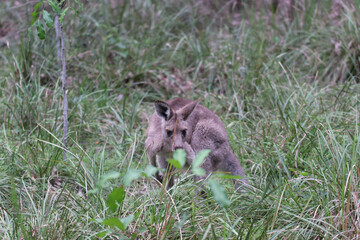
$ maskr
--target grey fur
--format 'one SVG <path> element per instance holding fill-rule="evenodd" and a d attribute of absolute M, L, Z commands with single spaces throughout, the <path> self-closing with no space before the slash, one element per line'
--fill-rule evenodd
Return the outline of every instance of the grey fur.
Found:
<path fill-rule="evenodd" d="M 235 181 L 237 190 L 243 190 L 244 186 L 248 186 L 248 181 L 245 176 L 244 171 L 235 155 L 231 152 L 228 139 L 227 133 L 224 125 L 219 117 L 204 106 L 198 104 L 199 100 L 193 101 L 182 98 L 175 98 L 166 102 L 160 101 L 155 101 L 155 112 L 151 117 L 147 131 L 147 137 L 145 145 L 150 164 L 162 168 L 168 169 L 168 164 L 166 159 L 172 156 L 173 151 L 180 148 L 185 150 L 187 158 L 186 166 L 190 166 L 196 154 L 203 149 L 211 149 L 210 153 L 201 167 L 205 170 L 207 175 L 215 171 L 224 171 L 241 177 L 241 181 Z M 169 179 L 167 187 L 169 189 L 173 186 L 174 180 L 170 171 L 169 174 Z M 158 172 L 155 177 L 162 183 L 162 178 Z M 175 126 L 176 122 L 176 130 L 174 134 Z M 173 147 L 171 145 L 173 140 Z"/>

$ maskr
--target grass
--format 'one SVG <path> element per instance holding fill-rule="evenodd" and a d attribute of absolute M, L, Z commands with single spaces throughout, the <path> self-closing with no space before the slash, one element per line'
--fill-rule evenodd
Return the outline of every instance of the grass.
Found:
<path fill-rule="evenodd" d="M 62 99 L 56 59 L 54 31 L 48 28 L 45 41 L 38 40 L 34 31 L 27 37 L 34 2 L 19 4 L 11 1 L 0 3 L 0 47 L 0 236 L 4 239 L 171 239 L 358 239 L 360 234 L 359 184 L 360 180 L 359 87 L 359 10 L 356 0 L 353 6 L 344 2 L 334 10 L 330 1 L 298 1 L 292 22 L 283 7 L 274 16 L 264 7 L 247 4 L 231 13 L 223 4 L 209 6 L 199 1 L 138 1 L 86 3 L 78 18 L 70 10 L 64 19 L 67 51 L 70 138 L 66 162 L 62 158 Z M 167 193 L 151 178 L 137 177 L 126 187 L 122 179 L 137 174 L 149 164 L 144 149 L 145 133 L 147 122 L 153 111 L 152 102 L 156 99 L 168 99 L 176 96 L 182 96 L 192 99 L 200 98 L 202 104 L 220 116 L 227 127 L 231 148 L 243 166 L 254 190 L 243 194 L 235 193 L 229 181 L 218 180 L 225 188 L 231 205 L 222 208 L 209 189 L 207 198 L 193 199 L 198 185 L 192 181 L 191 173 L 177 173 L 177 180 L 173 193 Z M 108 195 L 121 186 L 125 187 L 125 198 L 114 212 L 109 209 Z M 124 223 L 130 222 L 124 230 L 101 222 L 107 218 L 119 218 Z M 56 178 L 60 186 L 52 184 Z M 55 165 L 58 172 L 51 173 Z"/>

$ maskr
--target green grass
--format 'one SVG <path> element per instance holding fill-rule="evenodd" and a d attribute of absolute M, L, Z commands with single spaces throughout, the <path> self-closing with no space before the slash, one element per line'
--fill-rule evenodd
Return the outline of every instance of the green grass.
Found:
<path fill-rule="evenodd" d="M 212 8 L 197 1 L 148 1 L 128 1 L 123 5 L 113 1 L 85 4 L 78 18 L 70 10 L 64 19 L 69 107 L 69 144 L 66 162 L 62 157 L 62 95 L 56 58 L 54 31 L 48 28 L 44 42 L 38 39 L 34 30 L 27 36 L 34 4 L 30 2 L 20 5 L 13 1 L 0 3 L 0 29 L 5 29 L 0 44 L 0 237 L 5 239 L 94 239 L 102 234 L 109 239 L 358 239 L 360 234 L 360 193 L 359 72 L 359 14 L 358 1 L 352 6 L 345 4 L 336 19 L 329 1 L 311 1 L 299 2 L 292 22 L 280 12 L 273 16 L 267 9 L 245 4 L 243 8 L 231 13 L 218 1 Z M 167 194 L 152 178 L 140 177 L 125 187 L 125 198 L 115 212 L 109 209 L 107 199 L 113 189 L 123 186 L 123 178 L 146 168 L 148 163 L 144 145 L 147 122 L 153 111 L 153 100 L 168 99 L 178 96 L 196 99 L 221 117 L 227 128 L 231 147 L 243 166 L 254 190 L 243 194 L 235 193 L 229 181 L 219 180 L 225 188 L 230 200 L 229 207 L 221 207 L 209 189 L 207 198 L 193 198 L 198 185 L 192 181 L 191 173 L 178 174 L 175 190 Z M 131 223 L 123 230 L 101 224 L 102 219 L 115 217 L 122 219 L 133 215 Z M 119 176 L 99 185 L 99 179 L 112 171 L 120 172 Z M 64 181 L 58 189 L 50 183 L 55 176 Z M 54 165 L 57 169 L 56 176 L 51 173 Z"/>

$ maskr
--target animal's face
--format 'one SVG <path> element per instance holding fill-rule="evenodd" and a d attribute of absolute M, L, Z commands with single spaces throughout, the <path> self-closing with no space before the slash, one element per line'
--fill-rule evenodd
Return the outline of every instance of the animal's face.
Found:
<path fill-rule="evenodd" d="M 184 142 L 188 142 L 190 141 L 188 129 L 189 129 L 187 121 L 182 119 L 182 118 L 177 116 L 177 114 L 173 114 L 175 115 L 169 120 L 164 122 L 163 124 L 162 131 L 164 151 L 166 149 L 168 152 L 173 151 L 177 149 L 182 149 L 183 147 Z"/>
<path fill-rule="evenodd" d="M 198 102 L 193 102 L 176 111 L 174 111 L 166 102 L 157 101 L 155 104 L 157 114 L 163 119 L 161 128 L 162 134 L 163 146 L 162 150 L 166 152 L 171 152 L 175 150 L 184 148 L 184 142 L 190 143 L 192 134 L 192 123 L 189 119 L 189 117 L 193 112 L 197 106 Z"/>

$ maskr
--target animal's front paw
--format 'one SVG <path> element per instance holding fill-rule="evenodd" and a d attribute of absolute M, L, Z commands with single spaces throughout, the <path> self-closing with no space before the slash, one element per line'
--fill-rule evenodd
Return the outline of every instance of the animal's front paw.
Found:
<path fill-rule="evenodd" d="M 186 153 L 187 162 L 191 165 L 193 160 L 195 157 L 195 153 L 190 144 L 186 142 L 184 144 L 184 149 Z"/>

